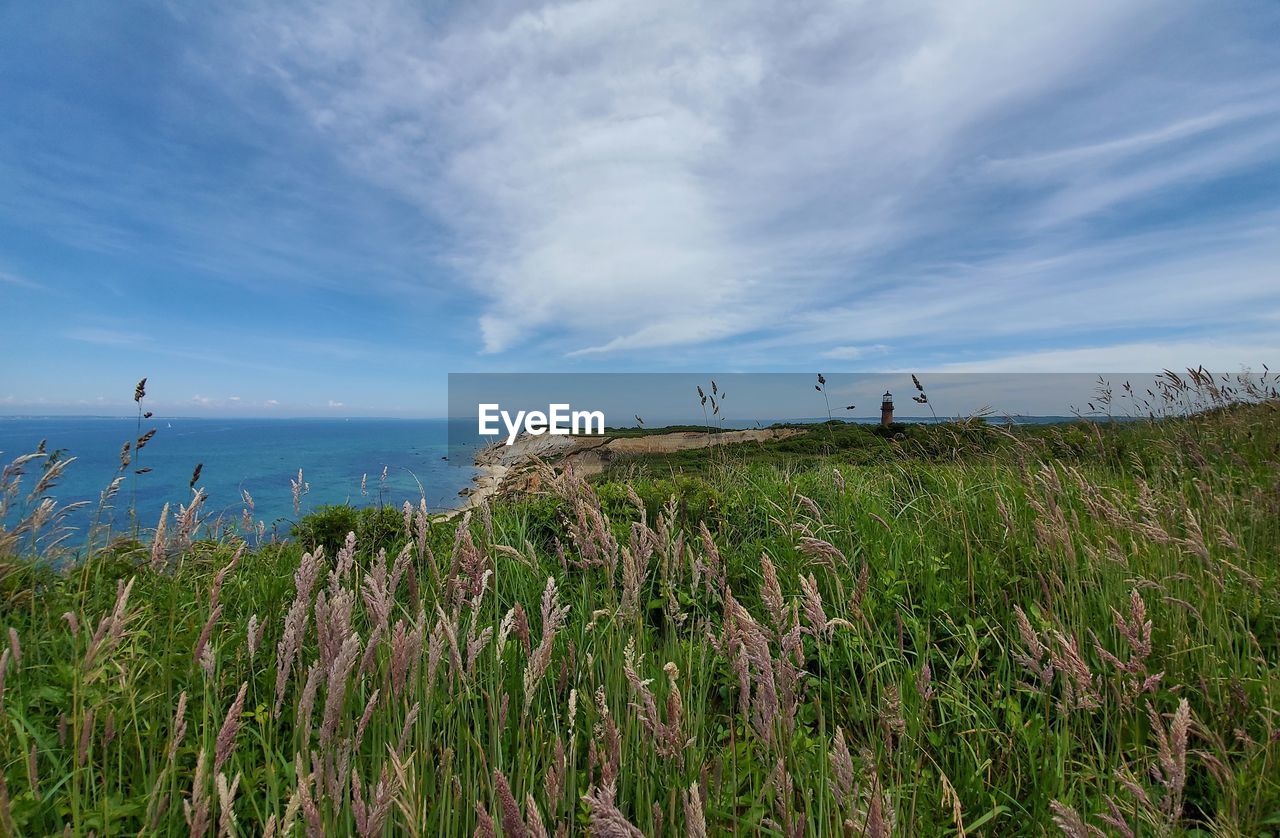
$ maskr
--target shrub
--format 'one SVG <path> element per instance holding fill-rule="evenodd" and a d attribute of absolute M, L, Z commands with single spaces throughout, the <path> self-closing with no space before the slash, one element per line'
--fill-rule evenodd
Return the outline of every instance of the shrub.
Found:
<path fill-rule="evenodd" d="M 308 551 L 323 546 L 330 555 L 342 546 L 348 533 L 354 532 L 361 547 L 375 554 L 380 548 L 392 552 L 398 549 L 405 540 L 402 512 L 388 506 L 361 508 L 345 505 L 324 505 L 306 515 L 291 528 L 291 535 Z"/>

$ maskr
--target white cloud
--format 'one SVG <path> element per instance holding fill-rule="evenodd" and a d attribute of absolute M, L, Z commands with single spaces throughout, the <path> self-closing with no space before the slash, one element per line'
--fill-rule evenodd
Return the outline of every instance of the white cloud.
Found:
<path fill-rule="evenodd" d="M 285 93 L 351 171 L 402 196 L 447 228 L 447 261 L 484 301 L 476 323 L 484 349 L 495 353 L 538 341 L 565 355 L 611 355 L 775 331 L 792 321 L 816 327 L 803 338 L 829 346 L 853 322 L 860 340 L 902 342 L 956 325 L 967 334 L 1016 333 L 1032 340 L 1047 318 L 1098 311 L 1097 294 L 1131 299 L 1154 283 L 1126 265 L 1109 274 L 1071 276 L 1033 263 L 1039 258 L 1086 260 L 1094 243 L 1052 229 L 1159 196 L 1174 186 L 1206 182 L 1274 157 L 1280 119 L 1270 95 L 1280 74 L 1262 69 L 1244 86 L 1218 69 L 1158 58 L 1201 32 L 1151 0 L 1034 3 L 930 0 L 884 5 L 802 2 L 781 10 L 750 3 L 651 2 L 549 3 L 534 8 L 473 6 L 429 19 L 411 4 L 388 0 L 374 5 L 255 11 L 228 37 L 257 76 Z M 1126 319 L 1151 324 L 1197 315 L 1194 287 L 1160 304 L 1161 316 L 1132 309 Z M 1238 299 L 1256 296 L 1265 287 L 1256 271 L 1234 281 Z M 1178 254 L 1184 229 L 1163 237 L 1167 261 Z M 1151 42 L 1160 46 L 1135 74 L 1133 56 Z M 838 345 L 825 357 L 855 359 L 858 346 Z M 1241 266 L 1230 252 L 1216 267 L 1221 274 Z M 1023 279 L 1019 265 L 1043 278 Z"/>
<path fill-rule="evenodd" d="M 1280 122 L 1262 129 L 1245 132 L 1239 136 L 1204 149 L 1187 152 L 1154 163 L 1134 162 L 1122 168 L 1116 167 L 1089 177 L 1081 177 L 1066 186 L 1036 214 L 1035 222 L 1041 225 L 1058 224 L 1125 204 L 1171 188 L 1185 188 L 1237 171 L 1247 170 L 1273 157 L 1280 146 Z"/>
<path fill-rule="evenodd" d="M 340 401 L 331 400 L 328 401 L 328 407 L 332 409 L 333 408 L 339 408 L 344 407 L 344 403 Z"/>
<path fill-rule="evenodd" d="M 881 356 L 888 352 L 889 347 L 883 344 L 865 346 L 849 345 L 833 347 L 820 353 L 821 357 L 839 360 L 858 360 L 870 357 Z"/>
<path fill-rule="evenodd" d="M 1121 342 L 1113 344 L 1037 351 L 1000 356 L 979 361 L 966 361 L 942 365 L 938 371 L 979 373 L 990 372 L 1064 373 L 1115 373 L 1156 372 L 1166 369 L 1178 371 L 1202 366 L 1215 373 L 1235 373 L 1246 367 L 1259 374 L 1264 363 L 1273 366 L 1275 359 L 1280 358 L 1280 341 L 1272 335 L 1242 335 L 1233 339 L 1229 337 L 1222 340 L 1168 340 Z"/>
<path fill-rule="evenodd" d="M 812 346 L 816 352 L 848 335 L 852 327 L 863 341 L 892 342 L 891 359 L 920 357 L 922 348 L 960 345 L 976 351 L 992 342 L 1029 341 L 1036 347 L 1048 342 L 1086 342 L 1071 337 L 1093 331 L 1162 331 L 1170 328 L 1228 335 L 1261 332 L 1254 326 L 1280 311 L 1274 288 L 1275 267 L 1280 261 L 1280 215 L 1272 214 L 1245 226 L 1232 219 L 1213 226 L 1125 238 L 1079 250 L 1065 244 L 1029 248 L 1021 253 L 970 264 L 944 265 L 908 284 L 877 290 L 852 303 L 801 315 L 774 342 L 779 346 Z"/>
<path fill-rule="evenodd" d="M 1179 142 L 1199 137 L 1227 126 L 1236 126 L 1260 117 L 1275 116 L 1275 105 L 1251 102 L 1221 108 L 1141 129 L 1136 132 L 1096 142 L 1086 142 L 1076 146 L 1026 154 L 1020 157 L 990 160 L 983 167 L 983 172 L 1008 178 L 1029 179 L 1068 178 L 1078 175 L 1082 168 L 1091 173 L 1102 167 L 1133 160 Z"/>

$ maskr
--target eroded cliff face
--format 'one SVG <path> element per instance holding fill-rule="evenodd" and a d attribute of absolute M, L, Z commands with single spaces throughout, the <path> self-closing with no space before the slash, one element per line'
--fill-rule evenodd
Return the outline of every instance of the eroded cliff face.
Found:
<path fill-rule="evenodd" d="M 648 454 L 662 454 L 708 447 L 783 439 L 804 432 L 796 427 L 728 431 L 712 434 L 696 431 L 658 433 L 637 437 L 522 435 L 511 445 L 495 444 L 482 449 L 474 459 L 479 473 L 472 488 L 464 491 L 468 499 L 463 509 L 472 508 L 486 499 L 508 492 L 538 492 L 541 487 L 541 475 L 536 465 L 541 462 L 574 469 L 578 474 L 587 476 L 599 473 L 614 458 Z"/>

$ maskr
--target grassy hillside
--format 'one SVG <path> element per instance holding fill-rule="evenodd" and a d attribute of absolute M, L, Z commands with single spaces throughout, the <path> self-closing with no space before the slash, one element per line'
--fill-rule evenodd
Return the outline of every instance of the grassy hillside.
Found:
<path fill-rule="evenodd" d="M 600 482 L 556 477 L 550 494 L 508 501 L 451 523 L 400 510 L 364 513 L 330 509 L 303 522 L 295 543 L 267 544 L 252 521 L 210 537 L 189 507 L 153 542 L 117 542 L 60 571 L 30 551 L 31 528 L 1 535 L 0 611 L 10 639 L 0 663 L 0 830 L 21 834 L 149 832 L 435 834 L 996 834 L 1280 833 L 1280 419 L 1274 402 L 1155 422 L 1006 431 L 979 425 L 911 429 L 895 439 L 859 427 L 826 429 L 758 448 L 704 451 L 615 464 Z"/>

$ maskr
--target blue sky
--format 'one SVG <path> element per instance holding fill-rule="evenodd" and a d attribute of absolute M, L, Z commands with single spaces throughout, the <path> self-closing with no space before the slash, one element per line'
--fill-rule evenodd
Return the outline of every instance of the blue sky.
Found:
<path fill-rule="evenodd" d="M 645 2 L 427 4 L 378 1 L 358 4 L 224 4 L 18 3 L 0 5 L 0 193 L 0 413 L 127 412 L 135 379 L 147 374 L 156 410 L 179 415 L 440 415 L 449 371 L 1108 371 L 1203 365 L 1227 371 L 1280 359 L 1280 5 L 1274 3 L 1044 2 L 755 3 Z"/>

